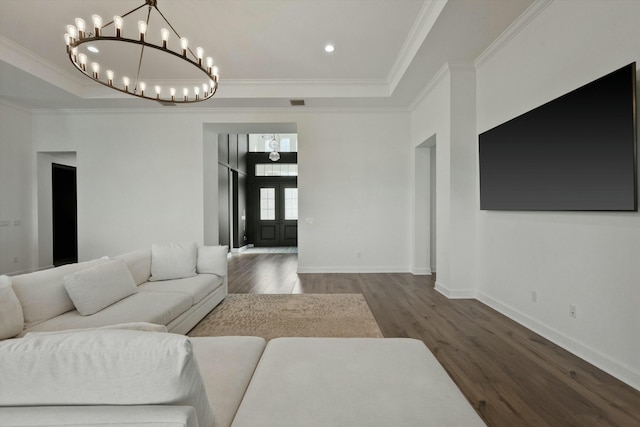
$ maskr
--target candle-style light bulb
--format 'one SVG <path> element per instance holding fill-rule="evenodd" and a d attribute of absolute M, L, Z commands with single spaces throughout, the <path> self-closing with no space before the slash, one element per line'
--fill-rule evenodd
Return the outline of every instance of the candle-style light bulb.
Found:
<path fill-rule="evenodd" d="M 78 61 L 81 66 L 82 71 L 86 71 L 87 56 L 83 53 L 79 53 L 81 54 L 78 54 Z"/>
<path fill-rule="evenodd" d="M 100 67 L 98 63 L 96 62 L 92 62 L 92 66 L 93 74 L 94 79 L 99 79 L 99 71 Z"/>
<path fill-rule="evenodd" d="M 64 36 L 67 52 L 68 53 L 69 53 L 71 48 L 70 46 L 72 38 L 71 37 L 69 33 L 65 33 Z"/>
<path fill-rule="evenodd" d="M 196 54 L 198 61 L 198 63 L 201 67 L 204 54 L 204 49 L 201 47 L 197 47 L 196 50 Z"/>
<path fill-rule="evenodd" d="M 172 102 L 175 98 L 175 94 L 176 92 L 175 88 L 170 88 L 170 93 Z"/>
<path fill-rule="evenodd" d="M 194 89 L 195 99 L 198 100 L 199 100 L 199 92 L 200 88 L 197 86 L 195 86 Z"/>
<path fill-rule="evenodd" d="M 102 22 L 103 24 L 102 18 L 98 15 L 94 14 L 93 16 L 92 14 L 92 18 L 94 29 L 95 35 L 99 37 L 100 35 L 100 31 L 102 27 Z"/>
<path fill-rule="evenodd" d="M 165 50 L 167 47 L 167 45 L 170 34 L 169 30 L 165 28 L 162 28 L 161 31 L 162 46 Z"/>
<path fill-rule="evenodd" d="M 207 71 L 210 75 L 212 70 L 213 65 L 213 61 L 214 62 L 212 57 L 207 57 L 206 60 Z"/>
<path fill-rule="evenodd" d="M 219 77 L 219 70 L 217 66 L 213 66 L 215 67 L 212 67 L 212 73 L 216 78 Z"/>
<path fill-rule="evenodd" d="M 144 41 L 145 36 L 147 29 L 147 25 L 145 21 L 138 21 L 138 26 L 140 38 L 141 41 Z"/>
<path fill-rule="evenodd" d="M 78 37 L 78 32 L 77 28 L 73 25 L 70 24 L 66 26 L 67 32 L 72 39 L 77 39 Z"/>
<path fill-rule="evenodd" d="M 203 84 L 202 86 L 203 92 L 203 96 L 207 97 L 206 96 L 208 92 L 209 88 L 207 84 Z"/>
<path fill-rule="evenodd" d="M 182 55 L 186 57 L 186 55 L 188 47 L 188 39 L 187 39 L 184 37 L 183 36 L 180 40 L 182 51 Z"/>
<path fill-rule="evenodd" d="M 111 86 L 113 83 L 114 76 L 114 72 L 111 70 L 107 70 L 106 72 L 108 84 Z"/>
<path fill-rule="evenodd" d="M 79 36 L 80 39 L 84 38 L 84 34 L 86 30 L 86 25 L 85 21 L 81 18 L 76 18 L 75 21 Z"/>
<path fill-rule="evenodd" d="M 184 100 L 185 101 L 189 100 L 188 99 L 189 89 L 185 87 L 183 90 Z"/>
<path fill-rule="evenodd" d="M 155 87 L 156 95 L 156 99 L 160 99 L 161 87 L 162 86 L 156 85 Z"/>
<path fill-rule="evenodd" d="M 139 85 L 141 91 L 141 95 L 144 96 L 144 92 L 146 88 L 146 84 L 144 82 L 140 82 Z"/>
<path fill-rule="evenodd" d="M 123 18 L 117 15 L 113 17 L 113 20 L 116 31 L 116 37 L 121 37 L 121 35 L 123 24 Z"/>
<path fill-rule="evenodd" d="M 125 76 L 122 80 L 123 82 L 125 91 L 127 91 L 128 93 L 130 80 L 129 78 Z"/>

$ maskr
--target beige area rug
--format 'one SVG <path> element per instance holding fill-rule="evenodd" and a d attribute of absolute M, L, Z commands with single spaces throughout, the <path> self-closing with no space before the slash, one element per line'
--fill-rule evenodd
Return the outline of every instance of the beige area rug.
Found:
<path fill-rule="evenodd" d="M 383 337 L 363 294 L 229 294 L 228 297 L 187 334 L 192 337 L 209 336 L 259 336 L 267 340 L 278 337 Z"/>

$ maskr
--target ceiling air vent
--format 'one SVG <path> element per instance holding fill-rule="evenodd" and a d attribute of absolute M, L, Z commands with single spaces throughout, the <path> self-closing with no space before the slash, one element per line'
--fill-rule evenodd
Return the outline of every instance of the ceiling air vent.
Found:
<path fill-rule="evenodd" d="M 305 102 L 304 99 L 290 99 L 290 105 L 293 106 L 305 106 Z"/>

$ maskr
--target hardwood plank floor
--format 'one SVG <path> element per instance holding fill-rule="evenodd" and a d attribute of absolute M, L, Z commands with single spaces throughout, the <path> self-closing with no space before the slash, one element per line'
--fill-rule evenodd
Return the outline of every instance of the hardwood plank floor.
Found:
<path fill-rule="evenodd" d="M 363 293 L 385 337 L 409 337 L 422 340 L 434 354 L 476 410 L 489 426 L 618 426 L 623 427 L 640 426 L 640 392 L 625 384 L 476 300 L 450 300 L 434 290 L 435 276 L 416 276 L 409 274 L 297 274 L 297 254 L 234 254 L 229 261 L 229 293 Z"/>

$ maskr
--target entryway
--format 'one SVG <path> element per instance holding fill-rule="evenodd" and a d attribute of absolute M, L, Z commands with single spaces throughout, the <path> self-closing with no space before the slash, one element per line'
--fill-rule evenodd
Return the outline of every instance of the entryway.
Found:
<path fill-rule="evenodd" d="M 256 201 L 253 215 L 255 219 L 256 226 L 254 240 L 254 246 L 259 247 L 297 246 L 298 191 L 296 182 L 286 183 L 270 183 L 257 183 L 252 199 Z"/>

